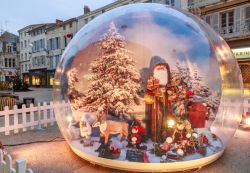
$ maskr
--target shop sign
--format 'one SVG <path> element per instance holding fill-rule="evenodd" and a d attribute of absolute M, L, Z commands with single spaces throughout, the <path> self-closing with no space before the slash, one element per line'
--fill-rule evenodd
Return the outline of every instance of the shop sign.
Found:
<path fill-rule="evenodd" d="M 232 51 L 236 59 L 249 58 L 250 60 L 250 47 L 246 47 L 248 48 L 244 48 L 232 49 Z"/>

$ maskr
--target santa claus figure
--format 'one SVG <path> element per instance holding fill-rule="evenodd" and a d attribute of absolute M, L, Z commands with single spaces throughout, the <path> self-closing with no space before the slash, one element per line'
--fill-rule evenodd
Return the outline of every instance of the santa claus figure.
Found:
<path fill-rule="evenodd" d="M 148 119 L 147 125 L 148 133 L 151 137 L 152 140 L 156 142 L 161 142 L 163 139 L 162 135 L 161 135 L 165 128 L 165 127 L 164 123 L 170 110 L 170 107 L 168 101 L 168 85 L 170 82 L 170 72 L 169 65 L 166 63 L 156 63 L 153 69 L 153 72 L 149 79 L 147 83 L 147 89 L 146 94 L 150 95 L 153 99 L 152 103 L 146 103 L 147 109 L 147 121 Z"/>

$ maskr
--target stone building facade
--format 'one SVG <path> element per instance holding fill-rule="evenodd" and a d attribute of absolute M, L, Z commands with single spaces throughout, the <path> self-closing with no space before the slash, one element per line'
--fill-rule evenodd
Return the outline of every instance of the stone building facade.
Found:
<path fill-rule="evenodd" d="M 19 55 L 19 37 L 7 31 L 0 35 L 0 81 L 3 81 L 10 82 L 17 72 L 19 68 L 19 63 L 18 59 Z"/>
<path fill-rule="evenodd" d="M 20 57 L 21 63 L 21 70 L 24 81 L 28 82 L 30 86 L 41 87 L 52 87 L 53 81 L 53 77 L 57 66 L 65 48 L 74 35 L 86 24 L 97 16 L 105 12 L 117 7 L 133 3 L 159 3 L 173 6 L 187 10 L 187 0 L 119 0 L 105 6 L 96 10 L 90 11 L 88 7 L 84 6 L 84 14 L 75 18 L 70 19 L 65 21 L 56 20 L 56 23 L 45 24 L 31 25 L 19 30 L 19 36 L 22 44 Z M 29 47 L 25 47 L 25 40 Z M 28 57 L 25 59 L 27 53 Z M 26 35 L 23 33 L 27 33 Z"/>

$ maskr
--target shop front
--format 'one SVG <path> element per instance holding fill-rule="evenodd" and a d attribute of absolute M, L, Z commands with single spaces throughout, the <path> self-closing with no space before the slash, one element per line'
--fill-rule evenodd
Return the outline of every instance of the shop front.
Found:
<path fill-rule="evenodd" d="M 23 83 L 29 84 L 29 73 L 23 73 Z"/>
<path fill-rule="evenodd" d="M 41 87 L 48 88 L 53 87 L 53 82 L 54 78 L 55 70 L 39 69 L 35 69 L 37 70 L 30 70 L 29 73 L 29 82 L 30 86 L 35 87 Z"/>
<path fill-rule="evenodd" d="M 239 48 L 233 48 L 232 50 L 234 54 L 234 55 L 238 62 L 241 70 L 243 80 L 244 88 L 249 90 L 250 88 L 250 47 L 243 47 Z"/>
<path fill-rule="evenodd" d="M 55 70 L 48 70 L 47 73 L 47 81 L 48 87 L 53 87 L 54 80 Z"/>
<path fill-rule="evenodd" d="M 47 87 L 46 80 L 46 69 L 38 69 L 36 70 L 30 70 L 29 73 L 29 82 L 30 86 L 37 87 Z"/>

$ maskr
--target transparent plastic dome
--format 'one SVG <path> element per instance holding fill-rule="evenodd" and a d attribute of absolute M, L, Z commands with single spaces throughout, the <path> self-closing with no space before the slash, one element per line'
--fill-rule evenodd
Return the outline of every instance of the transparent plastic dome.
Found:
<path fill-rule="evenodd" d="M 59 128 L 73 151 L 82 158 L 101 165 L 118 169 L 137 171 L 173 171 L 190 169 L 203 166 L 217 159 L 222 153 L 238 127 L 242 113 L 242 81 L 240 69 L 229 47 L 224 40 L 203 21 L 196 16 L 172 7 L 149 3 L 145 4 L 136 4 L 123 6 L 104 13 L 91 21 L 78 32 L 67 47 L 57 68 L 54 83 L 54 104 L 58 106 L 54 110 Z"/>

